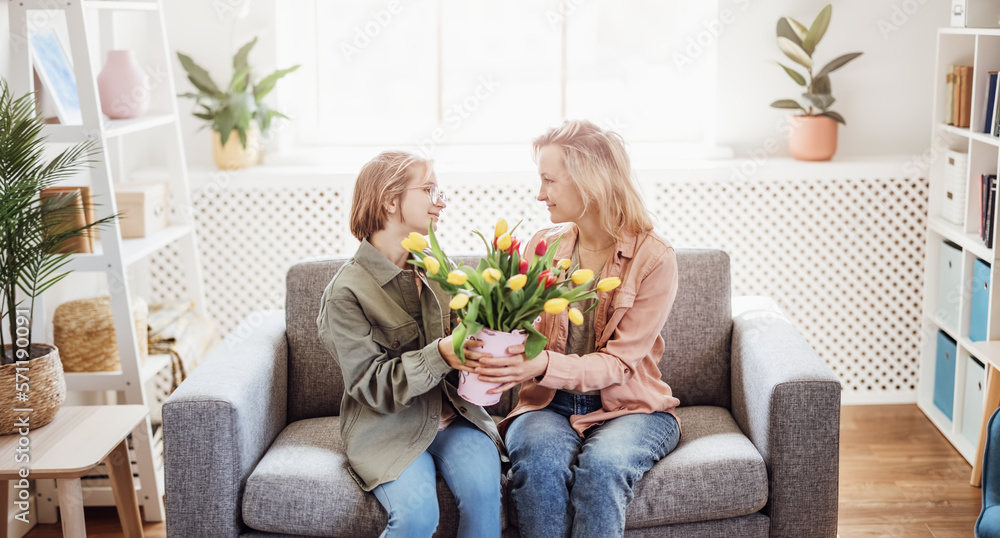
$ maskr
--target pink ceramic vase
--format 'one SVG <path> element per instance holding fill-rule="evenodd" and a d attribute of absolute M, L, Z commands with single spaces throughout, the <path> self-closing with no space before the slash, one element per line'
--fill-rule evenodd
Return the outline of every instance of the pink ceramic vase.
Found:
<path fill-rule="evenodd" d="M 469 348 L 473 351 L 488 353 L 494 357 L 508 357 L 507 347 L 525 344 L 527 336 L 525 332 L 519 330 L 511 332 L 502 332 L 485 328 L 472 337 L 483 342 L 479 347 Z M 465 372 L 460 372 L 458 391 L 459 395 L 468 402 L 482 406 L 489 406 L 499 402 L 502 394 L 487 394 L 488 390 L 498 387 L 500 384 L 481 382 L 477 374 L 472 374 Z"/>
<path fill-rule="evenodd" d="M 121 119 L 136 118 L 144 115 L 148 111 L 150 103 L 150 89 L 145 80 L 145 74 L 131 50 L 113 50 L 108 52 L 106 64 L 97 78 L 101 104 L 103 113 L 112 119 Z"/>
<path fill-rule="evenodd" d="M 789 152 L 793 158 L 803 161 L 827 161 L 831 159 L 837 150 L 837 141 L 838 125 L 836 121 L 826 116 L 808 116 L 794 115 L 789 117 L 790 130 L 789 135 Z"/>

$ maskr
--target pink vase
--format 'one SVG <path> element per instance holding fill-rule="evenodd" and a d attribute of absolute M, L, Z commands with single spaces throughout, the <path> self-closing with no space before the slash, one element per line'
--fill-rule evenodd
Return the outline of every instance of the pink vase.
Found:
<path fill-rule="evenodd" d="M 149 110 L 150 102 L 150 88 L 146 81 L 146 76 L 142 68 L 137 61 L 132 51 L 126 50 L 113 50 L 108 52 L 106 64 L 98 76 L 97 80 L 101 104 L 103 113 L 112 119 L 125 119 L 143 116 Z"/>
<path fill-rule="evenodd" d="M 524 331 L 502 332 L 485 328 L 472 337 L 483 342 L 479 347 L 469 348 L 473 351 L 488 353 L 494 357 L 507 357 L 512 356 L 506 351 L 510 346 L 522 345 L 526 342 L 527 335 Z M 496 383 L 488 383 L 480 381 L 478 375 L 465 372 L 460 372 L 458 391 L 459 395 L 468 402 L 482 406 L 489 406 L 499 402 L 501 394 L 488 394 L 487 391 L 501 385 Z"/>

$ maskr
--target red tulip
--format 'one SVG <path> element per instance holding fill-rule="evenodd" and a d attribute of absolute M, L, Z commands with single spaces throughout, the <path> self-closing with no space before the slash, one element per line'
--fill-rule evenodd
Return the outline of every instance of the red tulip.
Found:
<path fill-rule="evenodd" d="M 519 251 L 520 243 L 520 241 L 516 239 L 512 239 L 511 247 L 507 250 L 508 254 L 513 255 L 514 252 Z"/>
<path fill-rule="evenodd" d="M 528 260 L 524 258 L 522 258 L 519 262 L 519 273 L 521 274 L 525 274 L 528 272 L 530 264 Z"/>
<path fill-rule="evenodd" d="M 547 246 L 546 241 L 543 239 L 537 243 L 535 250 L 535 254 L 538 256 L 544 256 L 547 251 Z"/>
<path fill-rule="evenodd" d="M 543 270 L 539 275 L 539 285 L 543 285 L 545 289 L 555 284 L 556 280 L 556 276 L 552 274 L 551 270 Z"/>

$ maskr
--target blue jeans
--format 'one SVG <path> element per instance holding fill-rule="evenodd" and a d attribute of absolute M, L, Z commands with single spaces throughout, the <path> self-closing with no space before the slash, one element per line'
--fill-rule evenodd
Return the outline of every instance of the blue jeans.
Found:
<path fill-rule="evenodd" d="M 668 413 L 631 414 L 612 419 L 586 430 L 582 439 L 571 426 L 567 417 L 593 412 L 601 408 L 601 396 L 584 396 L 558 391 L 554 399 L 545 409 L 528 412 L 514 419 L 506 434 L 506 445 L 512 462 L 513 484 L 511 495 L 517 512 L 520 534 L 525 537 L 604 537 L 623 536 L 625 527 L 625 509 L 633 497 L 633 487 L 646 471 L 675 448 L 679 441 L 679 427 L 674 417 Z"/>
<path fill-rule="evenodd" d="M 438 525 L 439 513 L 435 473 L 442 476 L 456 499 L 460 515 L 458 537 L 499 537 L 501 533 L 501 520 L 500 461 L 497 449 L 490 437 L 462 418 L 457 417 L 446 429 L 438 433 L 429 448 L 410 464 L 396 480 L 376 486 L 373 492 L 388 514 L 389 522 L 381 537 L 386 538 L 431 537 Z"/>

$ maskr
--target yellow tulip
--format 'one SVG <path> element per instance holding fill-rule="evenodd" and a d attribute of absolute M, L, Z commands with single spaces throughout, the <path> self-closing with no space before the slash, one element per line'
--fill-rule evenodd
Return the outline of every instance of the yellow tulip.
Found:
<path fill-rule="evenodd" d="M 502 278 L 502 273 L 498 269 L 494 268 L 487 268 L 481 273 L 487 283 L 488 284 L 492 284 L 498 281 Z"/>
<path fill-rule="evenodd" d="M 620 278 L 616 277 L 610 277 L 601 280 L 597 286 L 597 290 L 601 292 L 608 292 L 617 288 L 621 283 Z"/>
<path fill-rule="evenodd" d="M 582 285 L 588 282 L 592 279 L 594 274 L 593 271 L 585 269 L 581 269 L 574 272 L 571 278 L 574 284 L 578 285 Z"/>
<path fill-rule="evenodd" d="M 568 315 L 569 321 L 578 326 L 583 324 L 584 320 L 583 314 L 579 309 L 575 308 L 570 308 Z"/>
<path fill-rule="evenodd" d="M 498 250 L 506 250 L 510 248 L 512 241 L 512 237 L 508 234 L 503 234 L 498 237 L 496 246 Z"/>
<path fill-rule="evenodd" d="M 544 311 L 549 314 L 554 315 L 560 314 L 568 308 L 569 301 L 564 298 L 553 298 L 545 302 L 544 307 Z"/>
<path fill-rule="evenodd" d="M 450 302 L 449 307 L 454 310 L 458 310 L 465 307 L 469 303 L 470 296 L 464 293 L 459 294 L 454 296 Z"/>
<path fill-rule="evenodd" d="M 494 237 L 497 238 L 503 235 L 507 232 L 508 228 L 508 222 L 504 219 L 500 219 L 495 226 L 495 233 Z"/>
<path fill-rule="evenodd" d="M 424 266 L 426 270 L 430 274 L 437 274 L 440 269 L 440 265 L 438 261 L 432 257 L 428 256 L 423 259 Z"/>
<path fill-rule="evenodd" d="M 522 289 L 525 285 L 527 281 L 527 276 L 523 274 L 519 274 L 509 279 L 507 283 L 507 287 L 514 291 Z"/>
<path fill-rule="evenodd" d="M 410 239 L 416 250 L 421 251 L 428 247 L 428 243 L 426 239 L 421 235 L 415 232 L 410 232 L 408 239 Z"/>
<path fill-rule="evenodd" d="M 401 246 L 408 251 L 414 250 L 418 250 L 412 240 L 408 237 L 401 241 Z"/>
<path fill-rule="evenodd" d="M 459 270 L 449 272 L 447 279 L 447 282 L 452 285 L 461 286 L 465 284 L 467 280 L 467 274 Z"/>
<path fill-rule="evenodd" d="M 562 259 L 557 262 L 557 267 L 562 270 L 564 270 L 564 271 L 569 269 L 571 265 L 571 260 L 569 259 Z"/>

